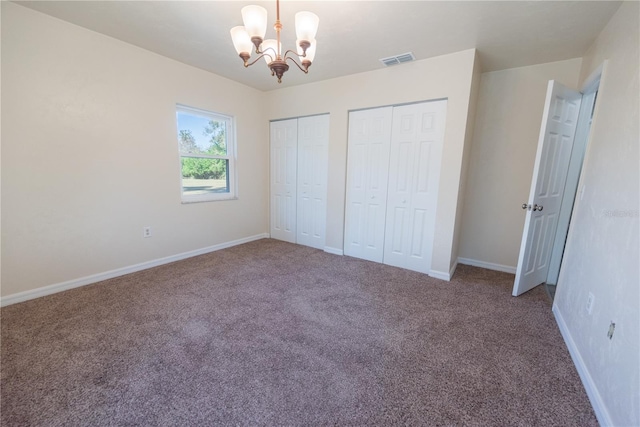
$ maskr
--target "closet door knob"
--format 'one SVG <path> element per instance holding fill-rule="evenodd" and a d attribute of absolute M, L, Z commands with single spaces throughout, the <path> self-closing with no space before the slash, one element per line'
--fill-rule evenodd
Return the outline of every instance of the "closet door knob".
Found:
<path fill-rule="evenodd" d="M 543 206 L 535 204 L 534 203 L 533 210 L 534 211 L 541 211 L 543 210 Z"/>
<path fill-rule="evenodd" d="M 526 203 L 525 203 L 523 204 L 522 205 L 522 209 L 527 210 L 531 210 L 531 205 Z"/>

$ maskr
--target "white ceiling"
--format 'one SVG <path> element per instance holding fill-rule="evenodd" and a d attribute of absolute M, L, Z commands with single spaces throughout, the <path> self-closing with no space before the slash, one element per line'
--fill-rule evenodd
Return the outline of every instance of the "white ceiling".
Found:
<path fill-rule="evenodd" d="M 620 5 L 619 1 L 306 1 L 282 0 L 280 5 L 283 28 L 283 49 L 295 47 L 294 13 L 309 9 L 320 17 L 317 55 L 308 75 L 301 74 L 293 64 L 280 86 L 262 61 L 245 70 L 232 44 L 229 32 L 231 27 L 242 24 L 240 9 L 247 4 L 259 4 L 267 8 L 269 15 L 269 28 L 266 38 L 274 38 L 275 1 L 49 1 L 16 1 L 22 5 L 179 61 L 217 74 L 264 91 L 383 68 L 379 58 L 410 52 L 419 60 L 472 48 L 479 50 L 483 71 L 491 71 L 573 58 L 582 56 Z"/>

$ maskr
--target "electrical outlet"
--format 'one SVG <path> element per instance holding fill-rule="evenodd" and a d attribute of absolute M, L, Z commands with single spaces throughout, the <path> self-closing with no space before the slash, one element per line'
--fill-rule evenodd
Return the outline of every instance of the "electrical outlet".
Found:
<path fill-rule="evenodd" d="M 143 229 L 143 237 L 146 238 L 151 237 L 152 235 L 151 231 L 151 227 L 149 226 L 145 226 Z"/>
<path fill-rule="evenodd" d="M 586 310 L 589 315 L 593 314 L 592 313 L 595 298 L 594 296 L 590 291 L 588 294 L 587 304 L 586 302 Z"/>

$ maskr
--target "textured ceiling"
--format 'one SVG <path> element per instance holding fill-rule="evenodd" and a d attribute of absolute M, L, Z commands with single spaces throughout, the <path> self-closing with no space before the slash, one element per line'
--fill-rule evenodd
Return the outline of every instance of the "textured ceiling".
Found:
<path fill-rule="evenodd" d="M 16 3 L 174 59 L 265 91 L 383 68 L 379 58 L 410 52 L 419 60 L 472 48 L 478 48 L 484 72 L 573 58 L 582 56 L 620 5 L 618 1 L 299 1 L 281 1 L 281 20 L 283 24 L 283 49 L 294 48 L 295 39 L 294 16 L 297 11 L 310 9 L 320 17 L 317 56 L 307 76 L 293 66 L 285 75 L 281 85 L 271 76 L 262 60 L 249 69 L 244 68 L 233 47 L 229 33 L 231 27 L 242 24 L 240 9 L 247 4 L 259 4 L 267 8 L 269 15 L 269 26 L 266 38 L 274 38 L 275 1 L 20 1 Z"/>

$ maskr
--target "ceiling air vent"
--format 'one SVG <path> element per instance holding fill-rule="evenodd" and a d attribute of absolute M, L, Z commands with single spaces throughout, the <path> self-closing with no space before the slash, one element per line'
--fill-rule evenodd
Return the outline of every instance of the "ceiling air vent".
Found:
<path fill-rule="evenodd" d="M 414 61 L 415 59 L 413 53 L 409 52 L 407 53 L 406 53 L 390 57 L 380 59 L 381 62 L 386 66 L 396 65 L 399 64 L 407 62 Z"/>

